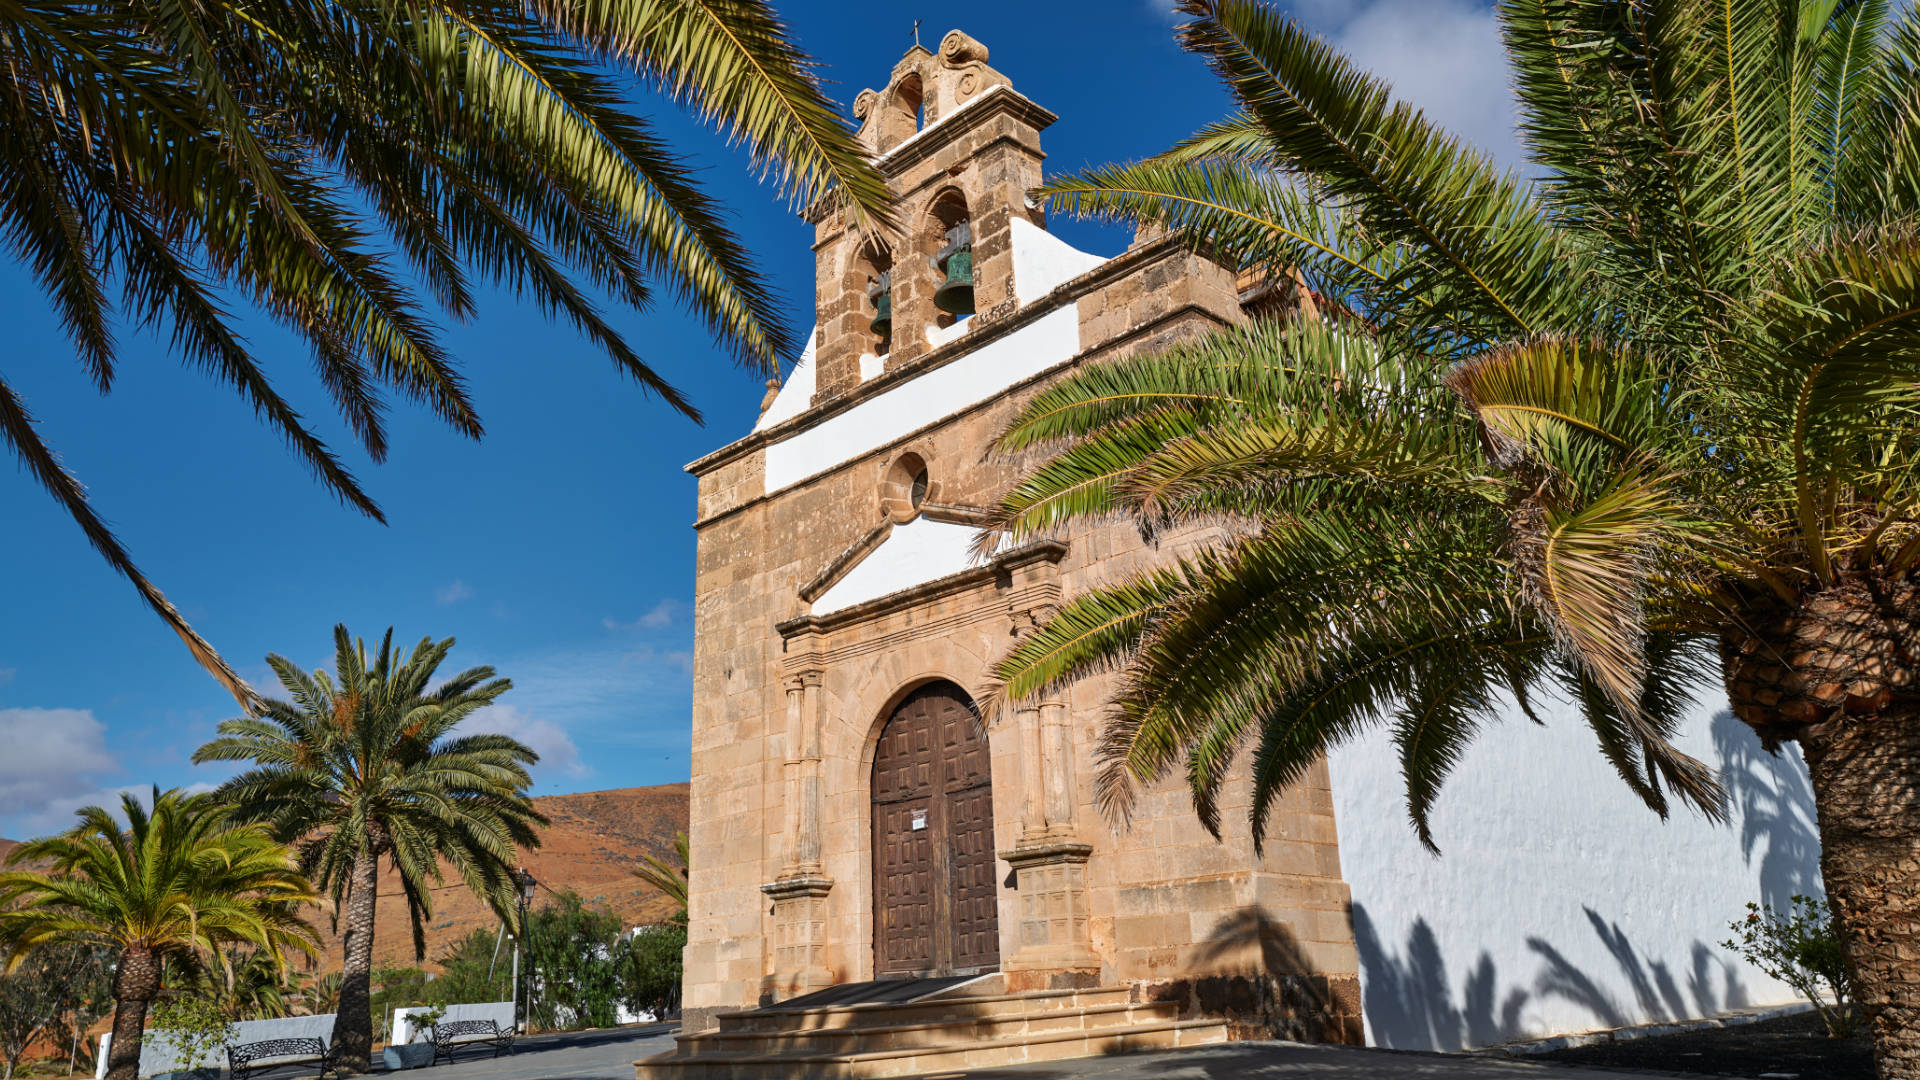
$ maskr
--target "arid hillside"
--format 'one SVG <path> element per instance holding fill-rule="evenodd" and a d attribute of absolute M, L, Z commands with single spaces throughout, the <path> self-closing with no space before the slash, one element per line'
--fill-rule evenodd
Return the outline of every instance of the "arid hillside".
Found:
<path fill-rule="evenodd" d="M 543 887 L 535 891 L 534 907 L 550 902 L 552 892 L 570 887 L 591 905 L 607 905 L 631 925 L 662 921 L 678 909 L 669 900 L 631 875 L 644 853 L 672 862 L 674 838 L 688 823 L 688 787 L 687 783 L 535 797 L 535 806 L 550 819 L 540 849 L 528 856 L 525 866 Z M 496 930 L 499 921 L 450 869 L 441 887 L 432 894 L 433 916 L 427 925 L 427 967 L 449 947 L 478 928 Z M 404 903 L 395 874 L 390 869 L 382 875 L 375 936 L 375 966 L 410 966 L 415 963 Z M 318 921 L 325 938 L 325 970 L 339 965 L 342 947 L 323 914 Z"/>
<path fill-rule="evenodd" d="M 672 863 L 674 835 L 688 826 L 688 787 L 687 783 L 538 797 L 533 802 L 552 822 L 544 831 L 542 848 L 527 857 L 526 866 L 544 887 L 536 891 L 535 907 L 551 901 L 551 891 L 570 887 L 590 904 L 608 906 L 631 925 L 662 921 L 676 911 L 675 905 L 630 874 L 645 853 Z M 468 891 L 458 875 L 449 870 L 441 887 L 432 893 L 433 916 L 428 925 L 426 966 L 474 929 L 496 930 L 498 921 L 491 911 Z M 415 963 L 405 907 L 396 876 L 389 869 L 382 877 L 375 937 L 376 966 L 410 966 Z M 326 911 L 314 915 L 326 943 L 321 970 L 338 968 L 342 948 Z M 0 839 L 0 860 L 17 844 Z"/>

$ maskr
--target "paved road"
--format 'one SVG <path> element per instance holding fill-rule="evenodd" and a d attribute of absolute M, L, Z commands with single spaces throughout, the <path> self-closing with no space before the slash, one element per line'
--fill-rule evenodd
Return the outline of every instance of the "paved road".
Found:
<path fill-rule="evenodd" d="M 652 1024 L 606 1029 L 530 1036 L 516 1040 L 513 1051 L 495 1059 L 489 1050 L 464 1051 L 451 1063 L 393 1074 L 411 1080 L 634 1080 L 633 1060 L 673 1050 L 672 1032 L 678 1025 Z"/>
<path fill-rule="evenodd" d="M 1666 1075 L 1577 1068 L 1533 1062 L 1268 1042 L 1242 1042 L 1154 1054 L 1141 1054 L 931 1074 L 921 1080 L 1299 1080 L 1623 1080 Z M 632 1027 L 529 1037 L 517 1042 L 515 1053 L 496 1059 L 475 1053 L 419 1073 L 417 1080 L 634 1080 L 633 1060 L 673 1049 L 670 1026 L 638 1025 Z"/>

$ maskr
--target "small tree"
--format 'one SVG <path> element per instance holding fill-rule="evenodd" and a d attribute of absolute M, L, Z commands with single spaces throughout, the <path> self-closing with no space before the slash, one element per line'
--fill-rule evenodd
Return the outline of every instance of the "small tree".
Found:
<path fill-rule="evenodd" d="M 546 1028 L 611 1026 L 618 1022 L 617 1008 L 622 999 L 622 972 L 626 948 L 621 920 L 608 909 L 587 907 L 578 895 L 569 890 L 559 894 L 555 903 L 530 914 L 527 920 L 527 950 L 532 975 L 528 1015 L 533 1023 Z"/>
<path fill-rule="evenodd" d="M 628 1007 L 636 1012 L 647 1011 L 660 1019 L 676 1013 L 680 1007 L 682 978 L 682 954 L 688 937 L 684 920 L 636 929 L 628 942 L 626 970 Z"/>
<path fill-rule="evenodd" d="M 429 1000 L 445 1004 L 461 1004 L 507 1000 L 511 995 L 511 960 L 507 952 L 513 944 L 500 941 L 500 933 L 475 929 L 438 960 L 443 973 L 429 985 Z"/>
<path fill-rule="evenodd" d="M 84 968 L 93 961 L 93 951 L 82 946 L 66 945 L 34 950 L 12 974 L 0 976 L 0 1057 L 4 1057 L 4 1077 L 11 1078 L 27 1051 L 34 1045 L 51 1040 L 61 1034 L 62 1020 L 75 1006 L 76 990 L 82 985 Z"/>
<path fill-rule="evenodd" d="M 1769 976 L 1788 985 L 1814 1004 L 1832 1037 L 1848 1038 L 1858 1031 L 1858 1019 L 1853 1004 L 1853 994 L 1840 941 L 1834 929 L 1832 912 L 1826 899 L 1795 894 L 1790 911 L 1780 912 L 1749 902 L 1746 916 L 1729 924 L 1734 936 L 1721 945 L 1738 953 Z"/>
<path fill-rule="evenodd" d="M 90 1072 L 96 1063 L 91 1048 L 86 1041 L 86 1034 L 94 1023 L 114 1012 L 115 1004 L 112 992 L 113 968 L 111 951 L 98 945 L 80 945 L 87 959 L 68 984 L 69 993 L 67 1007 L 57 1022 L 55 1035 L 69 1047 L 68 1076 L 74 1072 L 85 1048 L 87 1065 Z"/>
<path fill-rule="evenodd" d="M 154 1009 L 153 1024 L 156 1034 L 162 1035 L 182 1066 L 190 1070 L 206 1068 L 215 1061 L 218 1053 L 235 1038 L 232 1022 L 219 1001 L 210 996 L 198 993 L 182 993 L 163 998 Z"/>

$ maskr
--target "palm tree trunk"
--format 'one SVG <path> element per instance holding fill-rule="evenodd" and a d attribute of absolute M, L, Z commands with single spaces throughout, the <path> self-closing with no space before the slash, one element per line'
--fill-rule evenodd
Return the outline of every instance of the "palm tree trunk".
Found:
<path fill-rule="evenodd" d="M 1743 629 L 1722 636 L 1723 671 L 1734 713 L 1754 728 L 1768 746 L 1798 740 L 1808 763 L 1822 840 L 1822 872 L 1859 1008 L 1872 1034 L 1880 1080 L 1920 1080 L 1920 725 L 1920 664 L 1911 645 L 1920 638 L 1920 588 L 1907 581 L 1848 581 L 1802 599 L 1792 609 L 1754 610 Z"/>
<path fill-rule="evenodd" d="M 113 980 L 115 1007 L 106 1080 L 137 1080 L 147 1008 L 159 989 L 160 967 L 158 958 L 147 948 L 129 947 L 122 952 Z"/>
<path fill-rule="evenodd" d="M 347 902 L 343 971 L 332 1045 L 337 1050 L 339 1069 L 347 1075 L 369 1071 L 372 1045 L 371 976 L 377 894 L 378 858 L 371 851 L 363 850 L 356 858 L 351 874 Z"/>
<path fill-rule="evenodd" d="M 1881 1080 L 1920 1080 L 1920 886 L 1920 758 L 1920 708 L 1884 712 L 1870 721 L 1841 721 L 1831 733 L 1802 736 L 1819 815 L 1824 883 L 1836 913 L 1859 1004 L 1873 1037 Z"/>

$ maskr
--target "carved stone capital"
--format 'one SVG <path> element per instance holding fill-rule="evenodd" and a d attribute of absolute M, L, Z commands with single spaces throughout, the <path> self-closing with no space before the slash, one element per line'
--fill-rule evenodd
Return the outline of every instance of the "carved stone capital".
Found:
<path fill-rule="evenodd" d="M 777 902 L 805 898 L 817 898 L 827 896 L 835 882 L 831 877 L 815 874 L 799 874 L 780 878 L 760 886 L 761 891 Z"/>
<path fill-rule="evenodd" d="M 1016 872 L 1035 867 L 1064 864 L 1085 864 L 1089 859 L 1093 849 L 1091 845 L 1083 842 L 1068 840 L 1056 840 L 1027 844 L 1023 843 L 1010 850 L 998 853 L 998 857 L 1007 862 Z"/>

